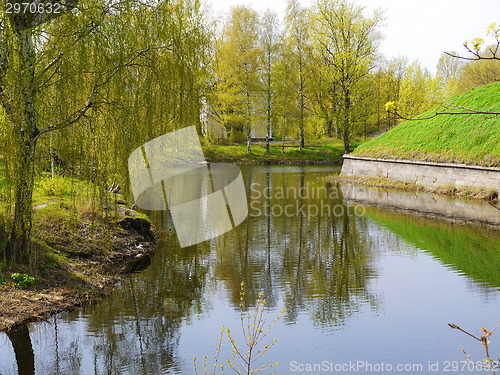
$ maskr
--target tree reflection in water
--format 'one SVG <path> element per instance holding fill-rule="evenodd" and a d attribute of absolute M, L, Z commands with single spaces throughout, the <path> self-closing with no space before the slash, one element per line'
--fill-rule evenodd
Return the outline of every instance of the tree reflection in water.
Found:
<path fill-rule="evenodd" d="M 374 309 L 378 307 L 377 298 L 368 291 L 367 283 L 375 275 L 371 265 L 373 258 L 367 242 L 365 218 L 354 215 L 353 209 L 345 206 L 336 186 L 326 185 L 319 174 L 282 170 L 276 174 L 275 167 L 254 167 L 243 169 L 250 200 L 250 216 L 237 228 L 211 241 L 180 249 L 167 213 L 159 212 L 152 214 L 152 219 L 164 232 L 151 264 L 146 270 L 125 279 L 111 296 L 96 304 L 45 323 L 45 331 L 36 338 L 35 351 L 52 347 L 54 355 L 41 354 L 37 363 L 46 373 L 110 373 L 133 374 L 184 373 L 186 360 L 178 357 L 177 350 L 182 326 L 196 315 L 205 314 L 212 308 L 207 294 L 223 287 L 230 305 L 239 310 L 241 281 L 245 283 L 244 308 L 254 307 L 261 290 L 269 308 L 282 304 L 287 307 L 286 322 L 294 324 L 300 314 L 307 314 L 316 325 L 333 328 L 345 323 L 346 319 L 362 309 Z M 9 334 L 17 357 L 22 350 L 24 357 L 18 356 L 18 365 L 23 374 L 33 373 L 35 361 L 27 327 L 20 331 Z M 307 207 L 320 206 L 321 201 L 330 209 L 312 216 Z M 292 207 L 286 212 L 279 212 L 279 207 Z M 256 189 L 265 190 L 267 194 L 257 194 Z M 274 194 L 281 189 L 288 194 Z M 295 209 L 305 206 L 307 211 Z"/>
<path fill-rule="evenodd" d="M 377 297 L 367 290 L 367 281 L 376 276 L 371 264 L 373 256 L 370 252 L 366 232 L 366 219 L 355 215 L 354 208 L 344 205 L 340 190 L 337 186 L 327 185 L 314 174 L 310 177 L 304 172 L 288 173 L 285 169 L 280 173 L 270 173 L 269 169 L 256 174 L 250 167 L 245 173 L 246 185 L 250 187 L 250 217 L 238 229 L 218 239 L 213 247 L 217 254 L 216 278 L 224 280 L 231 295 L 232 302 L 236 307 L 239 302 L 239 285 L 242 280 L 246 286 L 245 297 L 247 306 L 253 306 L 260 291 L 264 291 L 267 299 L 272 307 L 280 294 L 287 308 L 286 318 L 289 323 L 295 322 L 300 312 L 307 312 L 316 324 L 330 327 L 339 325 L 365 305 L 374 310 L 378 307 Z M 286 213 L 280 207 L 290 208 Z M 259 194 L 256 189 L 266 193 Z"/>

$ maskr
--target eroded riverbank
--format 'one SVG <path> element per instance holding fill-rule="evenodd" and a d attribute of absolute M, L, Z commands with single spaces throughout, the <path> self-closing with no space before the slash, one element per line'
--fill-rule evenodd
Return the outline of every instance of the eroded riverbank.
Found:
<path fill-rule="evenodd" d="M 64 202 L 53 202 L 44 206 L 35 214 L 34 229 L 36 238 L 33 242 L 31 251 L 36 251 L 38 255 L 36 263 L 28 265 L 18 265 L 3 270 L 0 276 L 5 281 L 0 286 L 0 331 L 12 328 L 29 322 L 47 319 L 50 315 L 91 303 L 109 294 L 118 281 L 126 274 L 143 268 L 148 265 L 157 240 L 156 231 L 147 218 L 122 206 L 118 206 L 111 212 L 100 214 L 89 209 L 76 211 Z M 35 278 L 35 285 L 22 288 L 11 279 L 12 273 L 25 274 Z"/>

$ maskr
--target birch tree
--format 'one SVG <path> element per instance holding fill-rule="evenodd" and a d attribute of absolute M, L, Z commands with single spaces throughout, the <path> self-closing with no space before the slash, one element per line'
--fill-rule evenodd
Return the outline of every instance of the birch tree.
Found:
<path fill-rule="evenodd" d="M 262 68 L 261 72 L 264 90 L 266 119 L 266 153 L 270 152 L 270 142 L 273 120 L 275 116 L 274 110 L 276 86 L 275 82 L 276 78 L 275 66 L 279 51 L 280 34 L 279 33 L 279 25 L 277 17 L 275 13 L 269 10 L 267 10 L 262 17 L 261 24 L 262 33 L 261 31 L 262 64 Z"/>
<path fill-rule="evenodd" d="M 252 126 L 255 119 L 254 115 L 256 102 L 260 90 L 258 69 L 260 52 L 258 44 L 259 36 L 259 17 L 257 11 L 241 6 L 232 7 L 230 18 L 224 29 L 223 37 L 219 44 L 216 70 L 217 70 L 218 79 L 215 96 L 215 112 L 220 112 L 219 116 L 235 140 L 235 132 L 243 132 L 247 143 L 247 152 L 251 154 L 251 144 Z"/>
<path fill-rule="evenodd" d="M 383 20 L 381 13 L 377 10 L 369 17 L 364 15 L 364 8 L 350 3 L 345 0 L 318 0 L 315 5 L 315 37 L 325 64 L 329 67 L 341 92 L 341 106 L 340 111 L 344 151 L 347 155 L 350 151 L 350 142 L 352 127 L 353 96 L 358 89 L 362 79 L 366 77 L 374 67 L 374 60 L 379 38 L 378 28 Z"/>
<path fill-rule="evenodd" d="M 293 80 L 291 83 L 295 89 L 298 100 L 298 117 L 299 139 L 300 151 L 305 147 L 305 140 L 304 136 L 306 119 L 306 91 L 309 83 L 308 64 L 311 52 L 310 35 L 310 25 L 307 10 L 301 6 L 298 0 L 288 0 L 285 17 L 285 23 L 287 35 L 287 44 L 289 51 L 290 58 L 290 63 L 296 71 L 296 75 L 291 77 Z"/>

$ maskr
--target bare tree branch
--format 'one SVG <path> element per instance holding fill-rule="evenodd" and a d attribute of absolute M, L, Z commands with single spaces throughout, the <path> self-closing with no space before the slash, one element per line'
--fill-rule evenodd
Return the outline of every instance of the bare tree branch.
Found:
<path fill-rule="evenodd" d="M 395 115 L 397 118 L 409 121 L 421 120 L 425 120 L 434 118 L 441 115 L 496 115 L 494 116 L 500 115 L 500 112 L 482 111 L 469 108 L 451 103 L 445 103 L 444 106 L 445 109 L 451 108 L 455 108 L 464 110 L 465 111 L 455 112 L 449 111 L 437 112 L 432 115 L 427 117 L 409 118 L 406 117 L 397 112 L 397 110 L 387 111 L 391 114 Z"/>
<path fill-rule="evenodd" d="M 500 46 L 500 29 L 495 22 L 488 27 L 487 35 L 495 37 L 496 43 L 495 47 L 488 47 L 486 51 L 481 53 L 481 47 L 484 41 L 482 38 L 476 38 L 471 41 L 474 48 L 470 48 L 467 42 L 463 44 L 466 49 L 473 57 L 461 56 L 451 52 L 444 52 L 449 56 L 460 59 L 472 61 L 481 60 L 500 60 L 500 55 L 498 55 L 499 50 Z M 489 52 L 492 55 L 485 55 L 485 52 Z"/>
<path fill-rule="evenodd" d="M 492 56 L 484 56 L 479 54 L 479 53 L 471 51 L 467 46 L 466 48 L 475 56 L 473 57 L 468 57 L 457 55 L 453 53 L 449 52 L 443 52 L 447 55 L 452 57 L 470 61 L 485 60 L 500 60 L 500 56 L 497 55 L 498 49 L 499 49 L 499 45 L 497 45 L 494 53 L 492 53 Z M 491 50 L 490 48 L 490 52 L 493 52 Z"/>

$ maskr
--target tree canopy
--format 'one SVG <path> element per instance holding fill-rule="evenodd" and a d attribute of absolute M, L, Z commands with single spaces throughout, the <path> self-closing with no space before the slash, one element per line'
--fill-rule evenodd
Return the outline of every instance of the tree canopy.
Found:
<path fill-rule="evenodd" d="M 447 97 L 475 86 L 498 80 L 499 27 L 494 23 L 487 31 L 497 44 L 475 39 L 465 46 L 468 56 L 449 53 L 441 58 L 436 75 L 431 74 L 417 62 L 409 62 L 404 58 L 385 58 L 378 52 L 383 16 L 381 11 L 370 12 L 355 3 L 344 0 L 316 0 L 310 8 L 302 6 L 298 0 L 288 0 L 284 20 L 269 11 L 262 14 L 246 6 L 234 7 L 220 28 L 199 0 L 71 0 L 63 3 L 56 0 L 32 0 L 24 10 L 21 1 L 0 2 L 0 135 L 4 141 L 0 144 L 1 208 L 9 238 L 4 257 L 15 261 L 30 258 L 32 196 L 36 178 L 43 173 L 68 175 L 92 182 L 97 196 L 104 200 L 109 186 L 119 186 L 128 195 L 127 155 L 148 140 L 175 129 L 195 124 L 204 141 L 247 143 L 247 151 L 252 153 L 252 141 L 265 139 L 268 152 L 271 140 L 281 140 L 283 153 L 285 140 L 297 140 L 302 150 L 317 139 L 335 137 L 343 140 L 345 153 L 350 152 L 352 140 L 378 134 L 399 123 L 384 105 L 389 101 L 405 117 L 411 117 L 427 110 Z"/>

